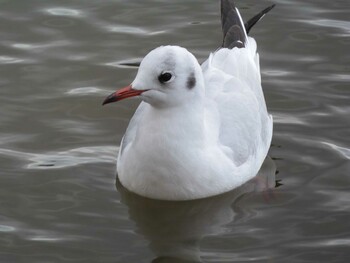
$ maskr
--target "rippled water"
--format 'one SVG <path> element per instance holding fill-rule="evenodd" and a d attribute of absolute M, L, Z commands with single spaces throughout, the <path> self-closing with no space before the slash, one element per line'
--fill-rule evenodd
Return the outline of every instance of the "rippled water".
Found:
<path fill-rule="evenodd" d="M 221 41 L 218 1 L 206 0 L 148 1 L 122 0 L 84 1 L 28 0 L 24 1 L 0 0 L 0 98 L 1 102 L 0 161 L 0 262 L 348 262 L 350 241 L 349 189 L 350 155 L 350 97 L 349 86 L 350 2 L 345 0 L 325 1 L 276 0 L 277 7 L 252 30 L 252 34 L 258 41 L 261 58 L 262 78 L 268 107 L 275 120 L 273 143 L 270 155 L 258 177 L 242 187 L 222 196 L 190 202 L 164 202 L 145 199 L 129 193 L 115 182 L 115 162 L 118 144 L 138 102 L 130 100 L 108 107 L 100 107 L 104 97 L 117 88 L 130 83 L 136 72 L 135 66 L 148 51 L 157 46 L 170 43 L 185 46 L 202 61 Z M 237 2 L 246 20 L 272 2 L 247 0 Z"/>

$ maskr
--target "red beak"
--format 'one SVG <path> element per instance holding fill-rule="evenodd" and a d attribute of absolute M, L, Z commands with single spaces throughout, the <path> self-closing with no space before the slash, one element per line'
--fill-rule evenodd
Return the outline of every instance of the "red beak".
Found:
<path fill-rule="evenodd" d="M 137 96 L 146 91 L 148 90 L 138 90 L 132 89 L 132 87 L 133 86 L 129 85 L 109 95 L 104 101 L 102 105 L 104 105 L 109 103 L 116 102 L 122 100 L 126 98 Z"/>

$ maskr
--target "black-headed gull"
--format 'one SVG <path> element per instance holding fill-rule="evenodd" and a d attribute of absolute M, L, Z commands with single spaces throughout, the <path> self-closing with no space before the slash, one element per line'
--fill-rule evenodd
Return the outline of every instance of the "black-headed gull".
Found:
<path fill-rule="evenodd" d="M 117 172 L 121 184 L 131 191 L 149 198 L 169 200 L 184 200 L 202 198 L 226 192 L 241 185 L 256 175 L 266 156 L 271 142 L 273 126 L 272 116 L 268 114 L 261 84 L 259 57 L 255 40 L 247 35 L 252 26 L 264 16 L 273 6 L 267 8 L 244 24 L 239 12 L 232 0 L 221 0 L 221 18 L 224 37 L 222 47 L 210 55 L 208 59 L 201 65 L 187 49 L 177 46 L 161 46 L 151 51 L 142 61 L 135 79 L 132 84 L 115 92 L 106 98 L 103 104 L 118 101 L 129 97 L 138 96 L 143 100 L 131 120 L 121 143 L 117 164 Z"/>

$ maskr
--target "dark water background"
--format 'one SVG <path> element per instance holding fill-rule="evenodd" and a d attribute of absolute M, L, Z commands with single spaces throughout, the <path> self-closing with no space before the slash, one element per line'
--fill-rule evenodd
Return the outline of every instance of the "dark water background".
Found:
<path fill-rule="evenodd" d="M 129 193 L 115 184 L 115 163 L 118 143 L 139 101 L 131 100 L 101 108 L 103 98 L 117 88 L 129 84 L 135 75 L 137 69 L 122 64 L 137 62 L 154 47 L 164 44 L 175 44 L 185 46 L 202 61 L 219 45 L 221 38 L 218 1 L 210 0 L 143 1 L 129 0 L 74 1 L 62 0 L 0 0 L 0 128 L 0 262 L 251 262 L 349 262 L 350 258 L 350 161 L 350 51 L 350 1 L 313 0 L 237 1 L 245 20 L 270 4 L 277 3 L 277 7 L 250 32 L 257 40 L 260 54 L 263 85 L 269 111 L 274 115 L 274 135 L 270 155 L 274 160 L 267 160 L 258 178 L 231 193 L 213 198 L 189 202 L 165 202 L 148 200 Z M 275 180 L 281 180 L 282 186 L 275 188 Z"/>

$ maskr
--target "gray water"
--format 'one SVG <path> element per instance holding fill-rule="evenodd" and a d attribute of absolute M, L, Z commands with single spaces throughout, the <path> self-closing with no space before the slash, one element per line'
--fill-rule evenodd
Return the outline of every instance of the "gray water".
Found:
<path fill-rule="evenodd" d="M 1 99 L 0 164 L 0 262 L 282 262 L 350 262 L 350 193 L 350 128 L 350 52 L 350 4 L 349 0 L 319 1 L 284 0 L 266 1 L 249 0 L 237 2 L 245 19 L 249 18 L 268 5 L 277 2 L 277 7 L 250 32 L 257 40 L 261 60 L 262 78 L 268 108 L 274 117 L 274 134 L 269 156 L 257 178 L 240 188 L 221 196 L 189 202 L 165 202 L 146 199 L 127 192 L 116 182 L 115 165 L 119 142 L 137 105 L 138 100 L 130 100 L 102 107 L 101 102 L 111 92 L 132 82 L 137 69 L 131 65 L 138 62 L 152 49 L 160 45 L 174 44 L 186 47 L 202 61 L 221 43 L 219 3 L 213 0 L 140 1 L 132 0 L 75 1 L 61 0 L 0 0 L 0 85 Z"/>

